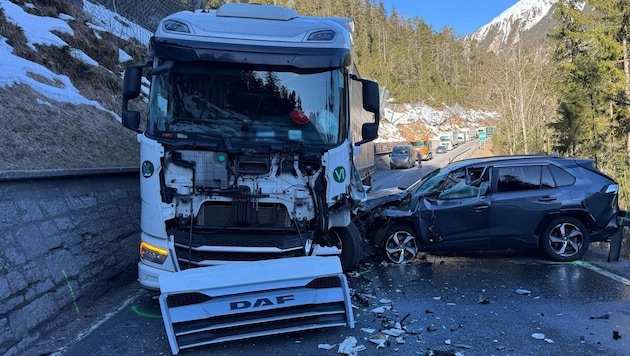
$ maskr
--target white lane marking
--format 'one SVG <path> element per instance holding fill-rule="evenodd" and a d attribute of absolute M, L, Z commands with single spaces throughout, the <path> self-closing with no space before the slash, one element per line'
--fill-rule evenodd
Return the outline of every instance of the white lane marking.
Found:
<path fill-rule="evenodd" d="M 93 324 L 92 324 L 88 330 L 78 333 L 76 337 L 74 338 L 73 343 L 77 343 L 79 342 L 89 335 L 104 323 L 110 319 L 118 313 L 124 309 L 130 304 L 140 297 L 147 290 L 141 289 L 135 294 L 127 297 L 114 311 L 107 313 Z M 63 354 L 68 349 L 68 345 L 64 347 L 60 348 L 55 352 L 51 353 L 51 356 L 58 356 Z"/>
<path fill-rule="evenodd" d="M 575 261 L 574 263 L 578 265 L 593 271 L 600 274 L 613 280 L 621 283 L 627 286 L 630 286 L 630 280 L 626 278 L 605 270 L 590 263 L 582 261 Z"/>

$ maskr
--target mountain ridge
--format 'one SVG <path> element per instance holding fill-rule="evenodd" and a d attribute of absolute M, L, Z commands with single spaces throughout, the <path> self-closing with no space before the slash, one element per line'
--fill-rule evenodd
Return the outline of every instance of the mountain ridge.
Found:
<path fill-rule="evenodd" d="M 504 11 L 490 22 L 465 38 L 468 40 L 476 40 L 489 50 L 494 52 L 498 52 L 513 45 L 522 41 L 530 41 L 537 42 L 545 39 L 547 34 L 555 25 L 555 21 L 552 17 L 554 6 L 559 0 L 521 0 Z"/>

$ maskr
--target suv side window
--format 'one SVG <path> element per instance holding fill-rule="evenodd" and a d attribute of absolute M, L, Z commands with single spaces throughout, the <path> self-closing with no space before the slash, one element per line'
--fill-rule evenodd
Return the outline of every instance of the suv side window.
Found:
<path fill-rule="evenodd" d="M 561 168 L 558 167 L 552 164 L 549 167 L 551 171 L 552 175 L 555 180 L 557 184 L 557 186 L 569 186 L 574 184 L 576 180 L 576 178 L 572 175 Z"/>
<path fill-rule="evenodd" d="M 541 188 L 541 176 L 542 166 L 531 166 L 526 166 L 498 167 L 498 177 L 497 192 L 509 192 L 529 190 L 537 190 Z"/>
<path fill-rule="evenodd" d="M 467 167 L 456 170 L 450 173 L 444 180 L 441 187 L 442 192 L 438 195 L 438 199 L 446 200 L 473 197 L 486 194 L 488 184 L 483 183 L 488 181 L 488 174 L 486 169 L 483 167 Z"/>
<path fill-rule="evenodd" d="M 549 170 L 549 166 L 543 166 L 542 169 L 541 185 L 541 189 L 556 188 L 556 182 L 555 182 L 551 173 Z"/>

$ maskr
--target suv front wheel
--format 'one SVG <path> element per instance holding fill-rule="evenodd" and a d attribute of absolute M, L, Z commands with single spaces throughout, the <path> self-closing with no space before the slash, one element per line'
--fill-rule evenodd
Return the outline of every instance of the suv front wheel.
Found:
<path fill-rule="evenodd" d="M 543 232 L 541 246 L 544 253 L 552 260 L 562 262 L 567 262 L 580 259 L 587 251 L 589 244 L 589 239 L 588 232 L 584 224 L 579 220 L 573 217 L 565 216 L 567 217 L 559 217 L 552 220 L 548 224 Z"/>
<path fill-rule="evenodd" d="M 381 257 L 392 263 L 401 264 L 409 263 L 411 261 L 415 258 L 419 250 L 414 229 L 410 225 L 395 223 L 387 227 L 385 234 L 381 237 L 379 247 Z"/>

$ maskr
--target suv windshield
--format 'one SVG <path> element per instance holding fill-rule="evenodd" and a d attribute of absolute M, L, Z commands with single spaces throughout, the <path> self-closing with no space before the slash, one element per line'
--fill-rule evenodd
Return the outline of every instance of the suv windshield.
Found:
<path fill-rule="evenodd" d="M 343 136 L 343 127 L 344 89 L 345 83 L 343 73 L 339 70 L 303 73 L 273 70 L 251 66 L 246 69 L 224 65 L 208 64 L 175 63 L 171 69 L 153 77 L 148 123 L 148 133 L 155 136 L 184 139 L 189 137 L 218 138 L 236 138 L 249 141 L 282 142 L 287 140 L 332 145 L 339 143 Z"/>

